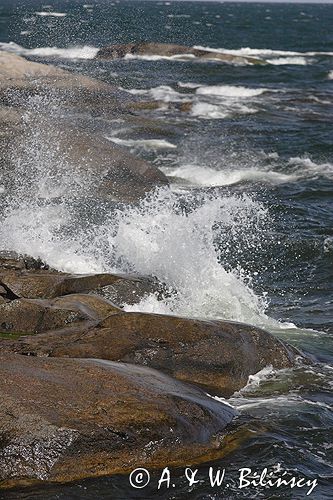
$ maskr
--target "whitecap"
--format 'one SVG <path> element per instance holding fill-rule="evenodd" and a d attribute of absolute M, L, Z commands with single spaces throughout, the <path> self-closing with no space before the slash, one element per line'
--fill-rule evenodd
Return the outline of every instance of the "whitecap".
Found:
<path fill-rule="evenodd" d="M 262 182 L 272 184 L 280 184 L 294 181 L 298 179 L 298 176 L 293 174 L 290 175 L 274 171 L 269 171 L 254 168 L 233 170 L 217 170 L 207 167 L 203 167 L 195 165 L 186 165 L 174 168 L 169 167 L 163 169 L 165 174 L 172 178 L 182 179 L 193 185 L 208 186 L 226 186 L 236 184 L 242 182 Z"/>
<path fill-rule="evenodd" d="M 293 57 L 283 57 L 271 59 L 267 59 L 267 62 L 273 65 L 307 65 L 313 63 L 312 59 L 307 58 L 299 56 L 295 56 Z"/>
<path fill-rule="evenodd" d="M 269 90 L 265 88 L 252 88 L 240 86 L 224 85 L 217 85 L 213 86 L 201 86 L 196 90 L 196 94 L 201 95 L 205 95 L 222 97 L 239 98 L 243 98 L 254 97 L 260 95 Z"/>
<path fill-rule="evenodd" d="M 43 17 L 64 17 L 68 14 L 66 13 L 59 12 L 47 11 L 41 11 L 39 12 L 35 12 L 36 15 Z"/>
<path fill-rule="evenodd" d="M 86 45 L 84 46 L 74 46 L 65 48 L 53 47 L 39 47 L 28 49 L 17 44 L 13 42 L 7 43 L 0 43 L 0 49 L 6 51 L 15 53 L 19 55 L 25 56 L 42 57 L 53 57 L 65 59 L 93 59 L 97 54 L 99 50 L 98 48 Z"/>
<path fill-rule="evenodd" d="M 193 104 L 191 111 L 191 115 L 197 117 L 207 119 L 222 119 L 233 116 L 239 114 L 252 114 L 257 112 L 257 110 L 248 106 L 239 104 L 237 103 L 233 105 L 232 103 L 227 104 L 223 105 L 212 104 L 204 102 L 198 102 Z"/>
<path fill-rule="evenodd" d="M 123 146 L 141 149 L 150 150 L 176 149 L 177 146 L 165 140 L 161 139 L 142 139 L 138 140 L 128 139 L 122 139 L 117 137 L 109 136 L 108 135 L 107 139 L 115 143 Z"/>
<path fill-rule="evenodd" d="M 192 82 L 188 82 L 182 83 L 184 82 L 179 82 L 177 83 L 178 87 L 183 88 L 195 89 L 201 86 L 201 84 Z"/>
<path fill-rule="evenodd" d="M 182 94 L 173 89 L 171 86 L 162 85 L 157 87 L 149 89 L 126 89 L 119 87 L 120 89 L 125 91 L 133 95 L 145 95 L 154 99 L 154 100 L 167 102 L 178 102 L 188 100 L 188 94 Z"/>
<path fill-rule="evenodd" d="M 333 164 L 328 162 L 324 163 L 315 163 L 311 158 L 305 157 L 292 157 L 288 160 L 288 164 L 300 167 L 299 174 L 304 177 L 307 177 L 315 175 L 321 175 L 329 178 L 333 178 Z"/>
<path fill-rule="evenodd" d="M 305 57 L 308 56 L 312 57 L 317 56 L 333 56 L 333 52 L 317 51 L 313 51 L 303 52 L 287 50 L 280 50 L 265 48 L 258 49 L 258 48 L 243 47 L 239 49 L 235 49 L 215 48 L 200 46 L 193 46 L 200 50 L 204 50 L 212 52 L 223 53 L 233 55 L 255 57 L 278 57 L 301 56 Z"/>
<path fill-rule="evenodd" d="M 183 54 L 170 56 L 152 55 L 154 54 L 148 55 L 144 55 L 126 54 L 124 58 L 126 60 L 134 60 L 155 61 L 163 60 L 172 61 L 184 61 L 196 59 L 196 57 L 192 54 Z"/>

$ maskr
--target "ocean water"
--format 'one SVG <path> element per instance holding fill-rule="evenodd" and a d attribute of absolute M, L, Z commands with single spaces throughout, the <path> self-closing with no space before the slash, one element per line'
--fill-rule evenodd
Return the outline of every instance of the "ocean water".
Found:
<path fill-rule="evenodd" d="M 41 257 L 58 269 L 83 273 L 103 271 L 124 272 L 156 276 L 178 294 L 168 294 L 162 302 L 152 295 L 125 309 L 241 321 L 263 327 L 313 356 L 314 367 L 280 371 L 268 367 L 228 401 L 244 415 L 258 419 L 253 437 L 214 466 L 225 467 L 233 480 L 230 488 L 209 488 L 204 480 L 189 489 L 180 472 L 176 470 L 177 488 L 157 494 L 157 480 L 141 492 L 133 490 L 122 476 L 18 493 L 6 498 L 156 498 L 194 499 L 273 498 L 307 498 L 305 489 L 266 490 L 262 488 L 238 490 L 235 479 L 241 466 L 258 470 L 279 465 L 289 473 L 318 479 L 318 485 L 309 498 L 332 499 L 333 301 L 332 294 L 333 272 L 333 5 L 251 4 L 188 2 L 79 1 L 21 2 L 2 0 L 0 4 L 0 47 L 39 62 L 47 62 L 110 82 L 132 100 L 158 102 L 158 108 L 142 111 L 144 125 L 76 109 L 68 119 L 96 129 L 109 140 L 154 163 L 169 177 L 171 188 L 158 189 L 138 204 L 119 204 L 97 199 L 92 194 L 96 179 L 80 165 L 69 165 L 59 150 L 62 130 L 43 127 L 44 110 L 55 119 L 64 114 L 61 100 L 46 96 L 31 96 L 25 101 L 27 134 L 16 152 L 15 170 L 0 173 L 0 246 Z M 183 44 L 262 59 L 268 65 L 232 64 L 175 57 L 130 57 L 115 61 L 97 61 L 93 59 L 101 46 L 142 40 Z M 39 124 L 30 118 L 31 109 L 42 115 Z"/>

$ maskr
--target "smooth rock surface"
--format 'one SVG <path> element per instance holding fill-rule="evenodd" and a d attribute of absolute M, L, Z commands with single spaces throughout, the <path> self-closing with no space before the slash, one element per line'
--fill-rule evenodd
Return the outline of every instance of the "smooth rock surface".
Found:
<path fill-rule="evenodd" d="M 245 386 L 250 376 L 270 365 L 278 369 L 294 366 L 299 352 L 261 329 L 243 324 L 224 321 L 209 321 L 142 313 L 127 313 L 115 311 L 95 325 L 87 328 L 85 324 L 75 329 L 46 333 L 32 337 L 25 337 L 17 341 L 14 348 L 16 352 L 41 356 L 84 358 L 100 358 L 137 364 L 152 367 L 181 380 L 204 386 L 211 391 L 228 396 Z"/>
<path fill-rule="evenodd" d="M 191 463 L 224 454 L 228 451 L 228 446 L 223 445 L 223 433 L 235 414 L 232 408 L 208 397 L 204 393 L 147 368 L 95 360 L 44 359 L 17 355 L 0 355 L 0 392 L 1 396 L 0 415 L 0 487 L 6 488 L 21 485 L 26 485 L 36 481 L 71 481 L 83 478 L 129 471 L 143 465 L 148 468 Z"/>

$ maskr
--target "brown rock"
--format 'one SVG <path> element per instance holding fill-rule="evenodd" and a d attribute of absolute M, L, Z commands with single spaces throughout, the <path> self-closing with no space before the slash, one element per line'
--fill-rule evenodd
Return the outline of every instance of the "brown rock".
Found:
<path fill-rule="evenodd" d="M 50 330 L 65 329 L 81 326 L 80 328 L 86 329 L 97 322 L 113 314 L 118 314 L 121 310 L 105 299 L 99 296 L 94 295 L 72 294 L 50 300 L 43 300 L 19 299 L 0 304 L 0 333 L 7 333 L 16 334 L 20 332 L 25 333 L 36 334 Z"/>
<path fill-rule="evenodd" d="M 0 416 L 0 481 L 3 488 L 29 484 L 37 481 L 62 482 L 97 476 L 129 471 L 144 464 L 146 468 L 195 463 L 220 456 L 228 452 L 228 446 L 223 444 L 223 433 L 235 414 L 231 408 L 208 397 L 200 391 L 150 369 L 134 366 L 95 360 L 80 360 L 46 359 L 15 355 L 0 355 L 0 391 L 1 395 Z"/>
<path fill-rule="evenodd" d="M 76 172 L 81 172 L 90 192 L 101 198 L 109 197 L 118 201 L 136 201 L 158 186 L 168 186 L 168 179 L 160 170 L 146 161 L 135 156 L 110 141 L 100 133 L 85 130 L 68 123 L 68 118 L 62 119 L 58 116 L 50 121 L 46 108 L 36 112 L 30 109 L 27 115 L 21 114 L 21 126 L 17 126 L 14 135 L 12 128 L 5 127 L 7 131 L 2 138 L 0 133 L 0 150 L 3 154 L 5 159 L 4 166 L 8 179 L 16 175 L 16 160 L 18 156 L 28 163 L 27 170 L 34 159 L 30 157 L 37 132 L 42 155 L 44 146 L 46 158 L 49 153 L 50 144 L 54 145 L 52 151 L 53 173 L 59 176 L 66 175 L 72 169 Z M 39 179 L 35 179 L 36 184 Z"/>
<path fill-rule="evenodd" d="M 149 278 L 139 277 L 132 277 L 125 275 L 115 275 L 106 273 L 87 275 L 74 275 L 48 270 L 41 270 L 33 271 L 28 270 L 16 271 L 7 269 L 6 264 L 3 269 L 0 262 L 0 285 L 6 294 L 9 294 L 11 298 L 25 298 L 32 299 L 41 298 L 48 299 L 70 294 L 85 293 L 92 293 L 102 296 L 121 307 L 124 304 L 133 304 L 139 302 L 141 298 L 151 293 L 161 294 L 165 291 L 163 285 L 157 281 Z M 0 291 L 0 295 L 4 292 Z"/>
<path fill-rule="evenodd" d="M 67 308 L 56 307 L 50 302 L 43 300 L 19 299 L 0 305 L 0 333 L 12 333 L 16 334 L 20 332 L 34 334 L 46 331 L 72 326 L 82 322 L 87 323 L 87 320 L 91 319 L 88 314 L 81 313 L 77 307 Z"/>
<path fill-rule="evenodd" d="M 296 358 L 300 353 L 268 333 L 258 328 L 243 324 L 221 321 L 205 321 L 160 315 L 139 313 L 118 313 L 100 321 L 97 327 L 69 332 L 57 332 L 25 338 L 17 342 L 16 351 L 23 353 L 61 357 L 67 356 L 79 358 L 94 357 L 143 365 L 158 369 L 178 379 L 201 385 L 218 393 L 229 396 L 246 385 L 249 376 L 254 374 L 270 364 L 279 369 L 292 366 Z"/>
<path fill-rule="evenodd" d="M 103 89 L 105 90 L 110 88 L 107 84 L 85 76 L 67 71 L 52 65 L 47 65 L 29 61 L 22 57 L 8 52 L 0 51 L 0 90 L 19 89 L 29 90 L 44 87 L 48 87 L 62 89 L 85 89 L 95 91 Z"/>

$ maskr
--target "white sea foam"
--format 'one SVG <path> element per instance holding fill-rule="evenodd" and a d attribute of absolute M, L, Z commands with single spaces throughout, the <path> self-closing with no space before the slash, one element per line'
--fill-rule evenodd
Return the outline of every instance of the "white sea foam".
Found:
<path fill-rule="evenodd" d="M 204 164 L 200 165 L 193 163 L 185 163 L 175 167 L 166 167 L 162 168 L 163 172 L 170 178 L 177 179 L 177 182 L 184 181 L 186 185 L 199 186 L 226 186 L 244 182 L 257 182 L 271 184 L 279 184 L 295 182 L 301 179 L 309 179 L 320 176 L 325 177 L 329 179 L 333 179 L 333 164 L 329 163 L 316 163 L 308 157 L 294 157 L 287 160 L 283 160 L 275 153 L 271 154 L 263 154 L 263 159 L 257 158 L 258 166 L 248 166 L 240 164 L 231 164 L 228 169 L 224 164 L 216 168 L 212 168 Z M 268 165 L 261 162 L 265 159 L 269 161 Z M 232 163 L 230 158 L 228 164 Z"/>
<path fill-rule="evenodd" d="M 315 57 L 333 57 L 333 52 L 315 51 L 311 51 L 305 52 L 277 50 L 265 48 L 260 49 L 245 47 L 237 49 L 213 48 L 209 47 L 195 46 L 195 48 L 208 51 L 244 57 L 252 57 L 260 59 L 274 65 L 303 65 L 312 64 Z"/>
<path fill-rule="evenodd" d="M 256 113 L 257 109 L 244 103 L 245 100 L 249 101 L 250 99 L 255 100 L 255 98 L 268 91 L 275 92 L 274 90 L 263 88 L 255 88 L 227 85 L 205 86 L 194 84 L 185 84 L 179 83 L 178 86 L 195 90 L 195 93 L 185 93 L 179 92 L 169 86 L 163 85 L 149 89 L 121 89 L 133 95 L 139 95 L 146 96 L 158 101 L 162 101 L 166 103 L 188 102 L 192 102 L 191 115 L 197 117 L 207 119 L 221 119 L 240 114 L 249 114 Z"/>
<path fill-rule="evenodd" d="M 240 86 L 224 85 L 217 85 L 213 86 L 199 86 L 196 91 L 196 94 L 200 95 L 204 95 L 222 97 L 241 99 L 258 96 L 269 90 L 265 88 L 252 88 Z"/>
<path fill-rule="evenodd" d="M 26 56 L 41 57 L 52 57 L 66 59 L 93 59 L 96 55 L 99 49 L 98 48 L 86 45 L 84 46 L 76 46 L 64 48 L 54 47 L 41 47 L 30 49 L 25 48 L 17 44 L 11 42 L 9 43 L 0 43 L 0 49 L 20 55 Z"/>
<path fill-rule="evenodd" d="M 333 79 L 333 70 L 329 72 L 328 75 L 328 79 Z"/>
<path fill-rule="evenodd" d="M 35 14 L 42 17 L 64 17 L 68 14 L 66 13 L 59 12 L 47 11 L 36 11 Z"/>
<path fill-rule="evenodd" d="M 258 112 L 255 108 L 244 105 L 236 102 L 236 103 L 212 104 L 205 102 L 198 102 L 193 104 L 191 111 L 192 116 L 207 119 L 222 119 L 233 116 L 239 114 L 252 114 Z"/>
<path fill-rule="evenodd" d="M 251 278 L 244 273 L 238 264 L 229 269 L 221 264 L 216 246 L 216 238 L 235 255 L 236 247 L 241 252 L 258 247 L 269 223 L 269 215 L 266 208 L 248 195 L 218 196 L 208 193 L 200 195 L 194 192 L 188 195 L 187 211 L 183 208 L 178 196 L 167 188 L 160 189 L 135 206 L 124 206 L 116 211 L 102 210 L 97 197 L 89 198 L 89 209 L 96 214 L 104 213 L 103 217 L 88 217 L 82 222 L 82 204 L 94 191 L 98 176 L 86 170 L 85 165 L 71 164 L 63 155 L 59 140 L 63 132 L 56 127 L 44 126 L 42 118 L 37 121 L 28 117 L 25 121 L 28 132 L 22 138 L 19 150 L 15 151 L 16 167 L 10 172 L 13 186 L 0 215 L 0 239 L 8 249 L 41 257 L 54 267 L 65 271 L 83 273 L 110 271 L 155 276 L 177 294 L 169 293 L 162 302 L 153 294 L 132 308 L 136 310 L 242 321 L 267 327 L 279 324 L 266 316 L 266 298 L 254 292 L 251 283 Z M 31 98 L 31 104 L 36 114 L 39 98 Z"/>
<path fill-rule="evenodd" d="M 107 139 L 115 143 L 123 146 L 130 147 L 136 149 L 155 150 L 176 149 L 177 146 L 165 140 L 161 139 L 142 139 L 138 140 L 130 139 L 123 139 L 116 137 L 112 136 L 108 136 Z"/>
<path fill-rule="evenodd" d="M 316 163 L 311 159 L 307 157 L 293 157 L 289 159 L 289 164 L 299 168 L 297 172 L 300 176 L 307 177 L 311 177 L 319 175 L 320 176 L 324 176 L 328 178 L 333 178 L 333 164 L 328 162 L 324 163 Z"/>
<path fill-rule="evenodd" d="M 184 82 L 178 82 L 178 87 L 183 88 L 195 89 L 201 86 L 201 84 L 192 82 L 188 82 L 182 83 Z"/>
<path fill-rule="evenodd" d="M 157 87 L 149 89 L 126 89 L 120 88 L 133 95 L 145 95 L 154 99 L 154 100 L 167 102 L 178 102 L 188 100 L 190 96 L 187 94 L 182 94 L 173 89 L 171 86 L 162 85 Z"/>
<path fill-rule="evenodd" d="M 190 54 L 182 54 L 170 56 L 165 56 L 150 54 L 152 55 L 144 55 L 126 54 L 124 58 L 126 60 L 130 60 L 128 61 L 134 60 L 155 61 L 165 60 L 170 61 L 178 61 L 195 60 L 196 58 L 194 55 L 189 53 Z"/>
<path fill-rule="evenodd" d="M 242 182 L 260 182 L 272 184 L 278 184 L 288 182 L 292 182 L 298 179 L 298 175 L 290 174 L 290 175 L 274 171 L 266 170 L 258 168 L 249 168 L 229 170 L 218 170 L 207 167 L 203 167 L 196 165 L 186 165 L 176 168 L 164 168 L 163 170 L 165 174 L 172 178 L 178 178 L 186 180 L 189 184 L 205 186 L 224 186 L 236 184 Z"/>
<path fill-rule="evenodd" d="M 255 389 L 259 387 L 262 382 L 267 380 L 269 378 L 277 372 L 274 370 L 272 365 L 269 365 L 253 375 L 250 375 L 248 379 L 247 383 L 245 387 L 241 389 L 240 393 L 252 392 Z"/>
<path fill-rule="evenodd" d="M 267 59 L 267 63 L 268 62 L 273 65 L 307 65 L 312 63 L 312 59 L 307 58 L 299 56 L 296 56 L 292 57 L 281 57 L 273 59 Z"/>
<path fill-rule="evenodd" d="M 211 47 L 195 46 L 194 48 L 220 53 L 226 53 L 232 55 L 246 56 L 253 57 L 278 57 L 301 56 L 307 56 L 311 57 L 318 56 L 326 56 L 330 57 L 333 56 L 333 52 L 317 51 L 310 51 L 306 52 L 278 50 L 270 49 L 266 48 L 260 49 L 255 48 L 245 47 L 238 49 L 212 48 Z"/>

